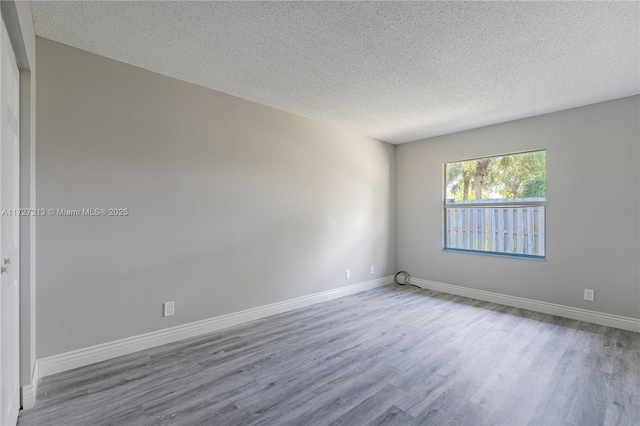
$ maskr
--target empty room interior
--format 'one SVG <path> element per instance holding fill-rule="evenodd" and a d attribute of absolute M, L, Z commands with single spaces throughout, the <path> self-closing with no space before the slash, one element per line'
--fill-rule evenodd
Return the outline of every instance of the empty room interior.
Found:
<path fill-rule="evenodd" d="M 59 425 L 640 425 L 640 2 L 322 1 L 2 1 L 0 47 L 0 426 Z"/>

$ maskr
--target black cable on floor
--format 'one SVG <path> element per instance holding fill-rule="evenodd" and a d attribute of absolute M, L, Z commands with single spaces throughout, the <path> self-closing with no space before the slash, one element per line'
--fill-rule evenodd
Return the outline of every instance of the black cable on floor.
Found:
<path fill-rule="evenodd" d="M 394 279 L 397 284 L 402 285 L 409 285 L 414 286 L 420 289 L 422 289 L 422 288 L 414 284 L 410 283 L 411 278 L 408 272 L 404 271 L 400 271 L 395 275 Z"/>

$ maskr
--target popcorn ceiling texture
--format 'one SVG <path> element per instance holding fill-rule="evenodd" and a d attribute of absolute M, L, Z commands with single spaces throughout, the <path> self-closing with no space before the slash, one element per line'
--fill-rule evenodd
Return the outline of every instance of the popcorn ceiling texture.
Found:
<path fill-rule="evenodd" d="M 640 6 L 639 2 L 182 2 L 32 2 L 36 31 L 39 36 L 133 65 L 285 111 L 345 128 L 386 142 L 401 143 L 623 97 L 640 94 Z"/>

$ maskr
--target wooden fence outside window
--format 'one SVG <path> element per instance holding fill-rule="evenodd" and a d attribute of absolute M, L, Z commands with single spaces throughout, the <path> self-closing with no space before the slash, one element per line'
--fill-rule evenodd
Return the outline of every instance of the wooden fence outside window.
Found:
<path fill-rule="evenodd" d="M 445 208 L 446 240 L 446 248 L 538 256 L 545 256 L 545 205 L 526 206 L 503 205 L 489 206 L 467 206 L 455 207 L 450 205 Z M 479 203 L 532 202 L 544 202 L 546 198 L 479 200 Z M 475 203 L 470 200 L 469 204 Z"/>

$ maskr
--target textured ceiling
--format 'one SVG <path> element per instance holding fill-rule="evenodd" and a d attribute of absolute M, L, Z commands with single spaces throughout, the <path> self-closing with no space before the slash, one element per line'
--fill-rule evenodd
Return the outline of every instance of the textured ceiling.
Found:
<path fill-rule="evenodd" d="M 640 94 L 640 2 L 196 2 L 57 2 L 32 2 L 36 31 L 40 36 L 110 58 L 299 115 L 335 125 L 391 143 L 400 143 L 603 101 Z"/>

